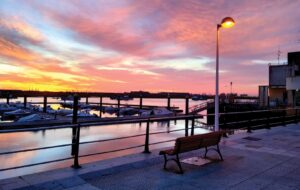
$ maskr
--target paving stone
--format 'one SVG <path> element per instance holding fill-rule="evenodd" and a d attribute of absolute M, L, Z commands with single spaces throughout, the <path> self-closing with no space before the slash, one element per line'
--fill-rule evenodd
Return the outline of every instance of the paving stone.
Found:
<path fill-rule="evenodd" d="M 64 187 L 56 181 L 49 181 L 51 182 L 46 182 L 34 185 L 33 187 L 34 187 L 38 189 L 45 190 L 59 190 L 64 189 Z"/>
<path fill-rule="evenodd" d="M 17 180 L 11 183 L 9 183 L 1 184 L 0 187 L 2 190 L 9 190 L 25 187 L 30 185 L 23 180 Z"/>
<path fill-rule="evenodd" d="M 288 185 L 284 185 L 276 183 L 272 184 L 271 184 L 261 189 L 264 190 L 299 190 L 300 188 L 300 187 L 297 187 Z"/>
<path fill-rule="evenodd" d="M 99 190 L 99 188 L 97 188 L 89 184 L 83 184 L 85 185 L 81 185 L 65 189 L 66 190 Z"/>
<path fill-rule="evenodd" d="M 290 187 L 292 187 L 300 189 L 300 180 L 299 175 L 297 176 L 291 176 L 285 177 L 281 177 L 281 179 L 276 181 L 276 184 L 285 186 Z"/>
<path fill-rule="evenodd" d="M 84 180 L 77 176 L 73 177 L 62 179 L 57 181 L 55 181 L 63 187 L 66 188 L 72 187 L 84 184 L 87 183 Z"/>
<path fill-rule="evenodd" d="M 261 175 L 257 175 L 246 180 L 242 182 L 231 187 L 230 189 L 244 189 L 242 190 L 251 189 L 261 189 L 271 184 L 280 179 L 279 177 L 269 176 L 263 175 L 263 174 Z"/>
<path fill-rule="evenodd" d="M 187 184 L 177 184 L 175 185 L 165 186 L 162 188 L 158 188 L 158 190 L 193 190 L 198 189 L 197 187 Z M 213 189 L 216 190 L 218 189 Z"/>
<path fill-rule="evenodd" d="M 23 179 L 19 177 L 14 177 L 12 178 L 0 180 L 0 186 L 3 185 L 13 183 L 17 183 L 21 181 L 23 181 Z"/>
<path fill-rule="evenodd" d="M 25 181 L 29 184 L 32 185 L 39 184 L 44 182 L 48 182 L 49 181 L 49 177 L 46 175 L 40 174 L 38 175 L 29 175 L 21 176 L 20 178 Z"/>
<path fill-rule="evenodd" d="M 38 187 L 32 186 L 26 186 L 26 187 L 15 189 L 18 190 L 44 190 L 46 189 Z"/>

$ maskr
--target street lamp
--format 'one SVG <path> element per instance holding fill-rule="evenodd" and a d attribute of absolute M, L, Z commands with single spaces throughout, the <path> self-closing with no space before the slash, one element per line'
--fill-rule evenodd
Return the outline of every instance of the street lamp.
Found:
<path fill-rule="evenodd" d="M 216 83 L 215 100 L 215 125 L 214 130 L 217 131 L 219 130 L 219 32 L 220 28 L 230 28 L 234 26 L 235 22 L 231 17 L 226 17 L 222 20 L 221 24 L 217 24 L 217 29 L 216 54 Z"/>

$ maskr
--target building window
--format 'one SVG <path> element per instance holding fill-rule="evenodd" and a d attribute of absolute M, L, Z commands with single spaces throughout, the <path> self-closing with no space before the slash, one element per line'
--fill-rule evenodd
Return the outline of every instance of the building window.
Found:
<path fill-rule="evenodd" d="M 300 106 L 300 91 L 296 91 L 295 96 L 295 104 L 296 106 Z"/>

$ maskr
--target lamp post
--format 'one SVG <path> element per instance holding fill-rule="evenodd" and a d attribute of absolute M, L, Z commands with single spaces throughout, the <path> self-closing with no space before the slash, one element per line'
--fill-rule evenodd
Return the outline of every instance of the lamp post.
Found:
<path fill-rule="evenodd" d="M 226 17 L 222 20 L 221 24 L 217 24 L 217 32 L 216 49 L 216 82 L 215 99 L 215 125 L 214 130 L 217 131 L 219 130 L 219 34 L 220 28 L 231 28 L 233 25 L 234 27 L 235 21 L 230 17 Z"/>

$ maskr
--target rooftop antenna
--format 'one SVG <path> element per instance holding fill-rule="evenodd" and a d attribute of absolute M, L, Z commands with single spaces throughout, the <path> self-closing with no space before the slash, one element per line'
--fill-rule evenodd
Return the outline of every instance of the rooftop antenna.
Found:
<path fill-rule="evenodd" d="M 278 66 L 280 63 L 280 57 L 282 52 L 280 51 L 280 47 L 279 45 L 277 54 L 278 62 Z"/>

